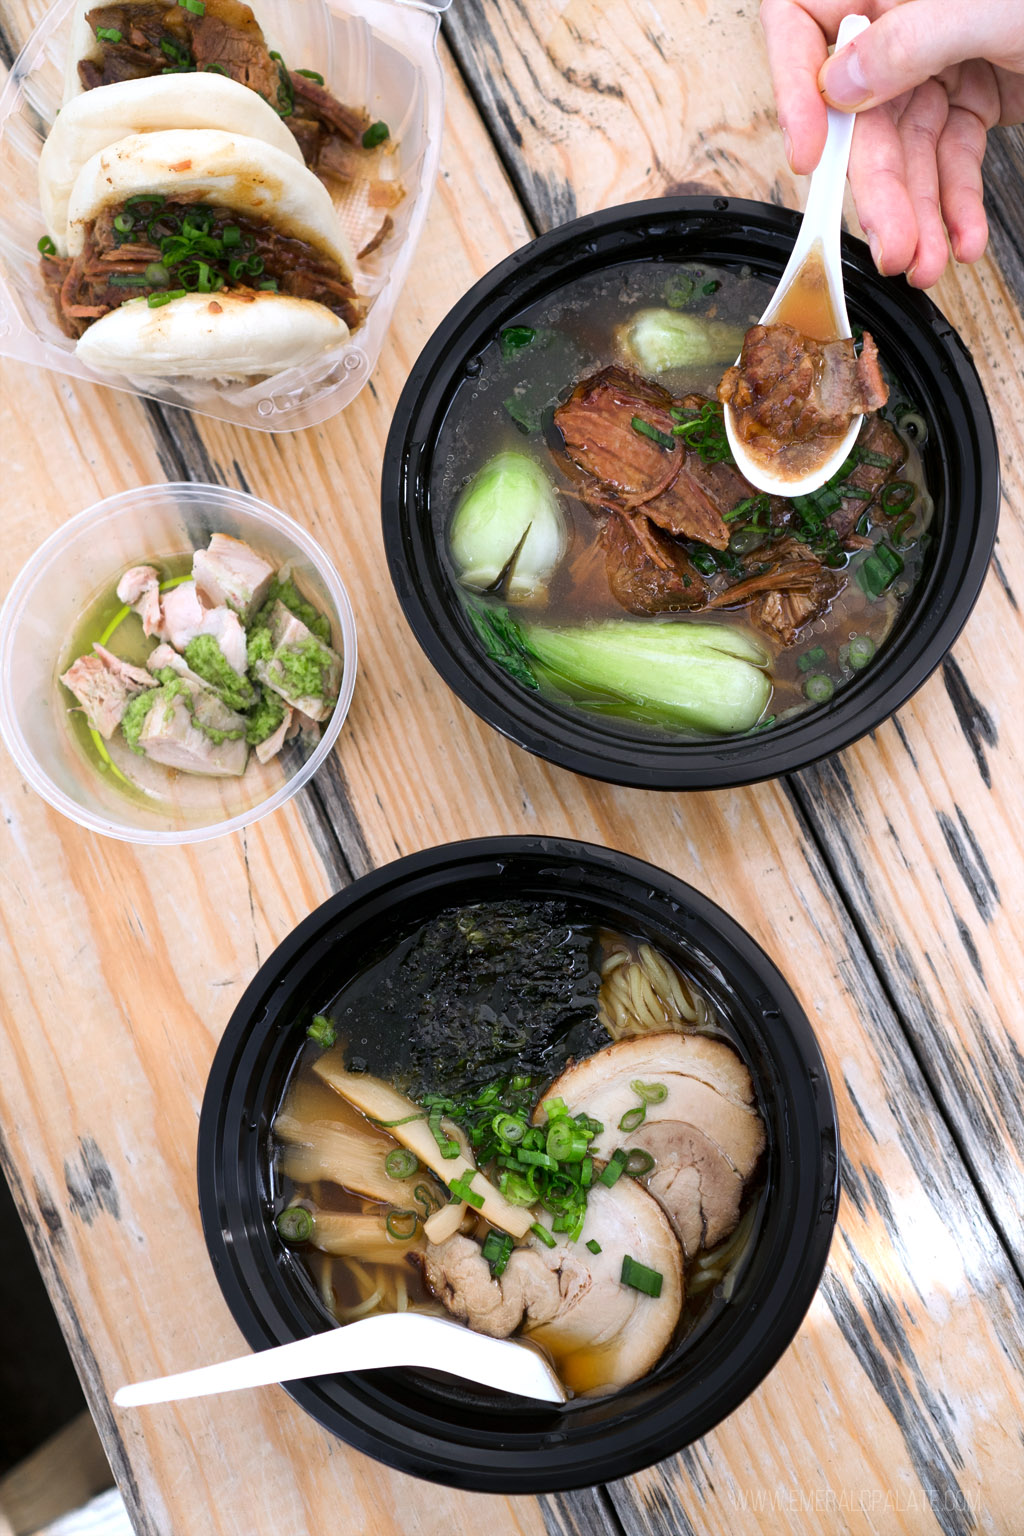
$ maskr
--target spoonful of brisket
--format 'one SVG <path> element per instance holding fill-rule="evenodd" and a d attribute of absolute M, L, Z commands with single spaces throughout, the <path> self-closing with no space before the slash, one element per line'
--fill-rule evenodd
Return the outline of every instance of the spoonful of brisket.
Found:
<path fill-rule="evenodd" d="M 864 332 L 859 353 L 850 329 L 843 286 L 840 238 L 844 186 L 855 116 L 829 109 L 827 143 L 811 181 L 805 212 L 789 262 L 760 322 L 747 332 L 738 363 L 726 373 L 719 387 L 728 439 L 739 470 L 761 491 L 790 497 L 810 494 L 832 476 L 850 454 L 866 413 L 879 409 L 888 398 L 873 339 Z M 836 48 L 844 46 L 869 24 L 867 17 L 850 15 L 840 25 Z"/>

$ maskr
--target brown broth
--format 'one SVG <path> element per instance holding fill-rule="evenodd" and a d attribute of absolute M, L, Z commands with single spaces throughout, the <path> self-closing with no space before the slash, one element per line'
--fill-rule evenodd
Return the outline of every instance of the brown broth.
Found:
<path fill-rule="evenodd" d="M 625 1027 L 609 982 L 614 971 L 623 977 L 622 966 L 643 966 L 645 955 L 654 967 L 654 994 L 648 994 L 648 1006 L 662 1009 L 661 1031 L 699 1032 L 721 1040 L 742 1055 L 720 1005 L 674 962 L 639 938 L 593 925 L 591 935 L 600 985 L 598 1018 L 608 1031 L 602 1042 L 653 1031 L 651 1017 L 644 1022 L 635 1014 Z M 409 1243 L 394 1242 L 394 1259 L 388 1264 L 323 1254 L 310 1242 L 293 1248 L 323 1306 L 336 1321 L 412 1308 L 449 1316 L 425 1286 L 419 1266 L 407 1256 L 424 1241 L 419 1226 Z M 704 1331 L 727 1303 L 753 1251 L 767 1193 L 763 1173 L 755 1170 L 745 1194 L 739 1229 L 687 1267 L 685 1302 L 670 1351 Z M 294 1205 L 352 1215 L 373 1214 L 383 1221 L 389 1208 L 326 1178 L 302 1182 L 284 1173 L 288 1147 L 276 1138 L 270 1171 L 275 1215 Z M 303 1120 L 363 1127 L 364 1134 L 380 1135 L 313 1071 L 324 1052 L 309 1041 L 299 1054 L 274 1119 L 299 1107 Z M 387 955 L 379 955 L 326 1001 L 324 1010 L 339 1027 L 339 1043 L 330 1049 L 350 1064 L 364 1047 L 365 1031 L 377 1023 L 363 1015 L 368 977 L 376 989 L 387 983 Z M 601 1382 L 600 1351 L 574 1351 L 572 1360 L 546 1349 L 552 1363 L 576 1394 L 588 1391 Z M 565 1060 L 553 1061 L 549 1075 L 535 1079 L 536 1097 L 562 1069 Z M 408 1075 L 407 1059 L 396 1050 L 395 1073 L 401 1085 Z M 480 1218 L 467 1229 L 482 1242 L 491 1228 Z M 391 945 L 395 964 L 407 950 L 409 935 Z M 447 1191 L 430 1174 L 421 1176 L 445 1199 Z M 658 977 L 658 966 L 673 978 L 669 987 Z"/>
<path fill-rule="evenodd" d="M 613 596 L 605 575 L 599 520 L 579 498 L 550 420 L 554 405 L 569 395 L 579 380 L 622 360 L 622 329 L 639 309 L 663 305 L 673 283 L 692 279 L 693 294 L 685 313 L 745 330 L 758 321 L 772 293 L 771 285 L 754 277 L 747 268 L 700 267 L 650 262 L 625 265 L 580 277 L 514 317 L 508 324 L 534 328 L 538 341 L 503 357 L 499 338 L 472 360 L 449 408 L 434 457 L 430 496 L 434 530 L 452 581 L 464 603 L 501 605 L 498 599 L 465 591 L 448 552 L 448 530 L 463 488 L 492 456 L 507 449 L 534 456 L 556 488 L 569 526 L 569 551 L 541 599 L 509 607 L 515 618 L 560 627 L 630 617 Z M 757 730 L 820 706 L 804 694 L 807 654 L 825 651 L 817 666 L 839 690 L 858 675 L 848 661 L 850 640 L 883 646 L 923 568 L 932 503 L 925 487 L 920 445 L 903 436 L 909 459 L 899 476 L 915 482 L 914 519 L 897 551 L 904 569 L 879 599 L 869 599 L 858 583 L 857 570 L 871 552 L 861 549 L 843 557 L 846 586 L 821 616 L 803 628 L 795 644 L 785 648 L 760 631 L 753 632 L 769 652 L 773 693 Z M 685 727 L 655 722 L 629 704 L 572 688 L 542 674 L 537 679 L 546 698 L 570 711 L 581 708 L 599 716 L 611 732 L 669 740 L 708 739 Z M 732 355 L 658 373 L 655 378 L 678 399 L 692 392 L 712 397 Z M 745 609 L 677 612 L 641 620 L 648 623 L 718 622 L 752 633 Z M 801 290 L 802 319 L 821 328 L 832 307 L 811 276 Z M 890 419 L 913 408 L 896 381 L 891 380 Z M 886 536 L 897 520 L 880 517 L 867 531 L 872 538 Z"/>

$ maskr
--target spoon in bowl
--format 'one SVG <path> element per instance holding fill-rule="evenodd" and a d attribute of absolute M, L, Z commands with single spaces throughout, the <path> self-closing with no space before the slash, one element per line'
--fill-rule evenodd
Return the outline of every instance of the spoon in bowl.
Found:
<path fill-rule="evenodd" d="M 808 264 L 820 261 L 836 330 L 833 340 L 851 337 L 843 284 L 840 240 L 842 208 L 855 116 L 827 108 L 828 130 L 823 154 L 811 178 L 805 210 L 791 256 L 774 293 L 759 323 L 766 326 L 774 321 L 798 278 Z M 832 435 L 823 439 L 824 454 L 802 474 L 786 476 L 773 471 L 770 460 L 751 454 L 749 445 L 738 436 L 731 405 L 724 406 L 726 434 L 738 469 L 758 490 L 787 497 L 810 494 L 828 480 L 848 457 L 860 431 L 864 416 L 856 415 L 838 444 Z M 846 45 L 870 25 L 868 17 L 848 14 L 839 25 L 836 50 Z"/>
<path fill-rule="evenodd" d="M 352 1371 L 400 1367 L 436 1370 L 519 1396 L 552 1403 L 565 1403 L 567 1394 L 541 1353 L 527 1342 L 497 1339 L 472 1331 L 461 1324 L 432 1316 L 407 1312 L 370 1317 L 316 1335 L 217 1364 L 121 1387 L 113 1396 L 115 1405 L 129 1407 L 200 1397 L 245 1388 Z"/>

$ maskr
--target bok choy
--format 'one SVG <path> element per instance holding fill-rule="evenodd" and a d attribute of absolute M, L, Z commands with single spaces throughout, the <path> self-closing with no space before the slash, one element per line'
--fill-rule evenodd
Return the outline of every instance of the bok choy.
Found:
<path fill-rule="evenodd" d="M 680 724 L 705 732 L 726 734 L 750 730 L 762 716 L 773 689 L 764 669 L 769 665 L 770 655 L 755 639 L 733 628 L 705 623 L 657 623 L 610 620 L 590 626 L 556 629 L 534 624 L 522 626 L 523 644 L 528 655 L 557 683 L 630 703 L 637 714 L 654 723 Z"/>
<path fill-rule="evenodd" d="M 464 585 L 477 591 L 494 591 L 511 602 L 540 598 L 568 548 L 568 531 L 556 492 L 541 466 L 526 454 L 506 450 L 493 457 L 475 475 L 460 500 L 450 529 L 450 550 Z"/>
<path fill-rule="evenodd" d="M 641 309 L 620 331 L 620 341 L 629 361 L 645 375 L 656 374 L 671 369 L 714 363 L 734 362 L 742 347 L 744 332 L 742 328 L 704 319 L 675 309 Z"/>

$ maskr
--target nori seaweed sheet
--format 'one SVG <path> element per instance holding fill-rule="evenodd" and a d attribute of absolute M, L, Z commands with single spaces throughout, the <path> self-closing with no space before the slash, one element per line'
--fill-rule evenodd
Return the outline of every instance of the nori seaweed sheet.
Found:
<path fill-rule="evenodd" d="M 395 1081 L 415 1099 L 426 1093 L 454 1094 L 514 1074 L 549 1079 L 571 1058 L 587 1056 L 609 1041 L 596 1015 L 600 977 L 596 968 L 597 930 L 595 922 L 563 901 L 506 901 L 450 908 L 427 922 L 407 943 L 399 945 L 393 965 L 374 966 L 371 985 L 357 985 L 358 996 L 342 993 L 332 1010 L 345 1036 L 348 1065 Z"/>

